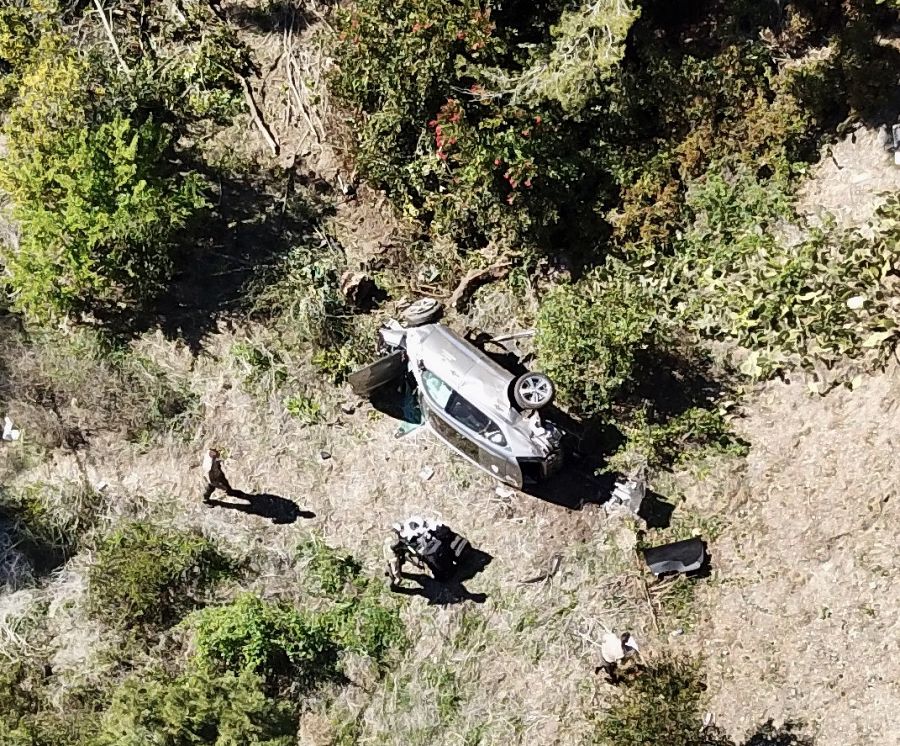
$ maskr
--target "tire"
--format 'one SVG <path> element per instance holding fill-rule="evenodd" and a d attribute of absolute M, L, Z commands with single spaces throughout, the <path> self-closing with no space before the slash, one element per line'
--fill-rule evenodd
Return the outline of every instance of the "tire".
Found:
<path fill-rule="evenodd" d="M 524 410 L 539 410 L 551 404 L 555 396 L 555 388 L 552 382 L 546 375 L 536 372 L 531 372 L 521 375 L 513 384 L 513 397 L 517 406 Z"/>
<path fill-rule="evenodd" d="M 438 301 L 434 299 L 425 297 L 414 302 L 401 313 L 401 318 L 408 327 L 420 326 L 431 322 L 435 320 L 441 315 L 443 308 L 442 304 Z"/>

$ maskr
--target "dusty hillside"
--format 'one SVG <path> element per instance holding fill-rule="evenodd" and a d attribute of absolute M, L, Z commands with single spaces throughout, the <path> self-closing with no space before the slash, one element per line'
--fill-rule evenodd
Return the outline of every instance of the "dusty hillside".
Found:
<path fill-rule="evenodd" d="M 670 524 L 654 528 L 598 505 L 596 488 L 566 486 L 547 498 L 508 491 L 451 453 L 424 427 L 398 436 L 398 423 L 331 380 L 275 321 L 250 314 L 236 297 L 226 306 L 210 306 L 202 281 L 186 288 L 172 317 L 185 326 L 139 332 L 114 352 L 126 370 L 104 367 L 81 348 L 10 342 L 3 328 L 1 367 L 5 411 L 23 431 L 20 441 L 0 443 L 0 477 L 9 495 L 41 494 L 65 508 L 72 495 L 96 495 L 98 523 L 76 555 L 29 582 L 18 576 L 0 596 L 0 654 L 12 660 L 41 661 L 58 702 L 121 671 L 125 635 L 108 630 L 87 614 L 92 542 L 129 518 L 199 532 L 249 566 L 247 588 L 267 599 L 291 599 L 310 571 L 296 556 L 300 543 L 319 539 L 359 557 L 369 577 L 383 574 L 382 542 L 391 523 L 413 513 L 439 518 L 466 536 L 490 561 L 464 584 L 409 583 L 396 594 L 409 643 L 383 671 L 351 655 L 346 681 L 299 700 L 298 745 L 364 744 L 569 745 L 593 743 L 597 720 L 624 695 L 597 673 L 602 632 L 631 630 L 649 663 L 677 652 L 703 659 L 706 681 L 703 705 L 734 742 L 750 746 L 765 721 L 796 726 L 819 746 L 882 745 L 900 728 L 896 624 L 900 595 L 893 589 L 900 475 L 894 454 L 900 437 L 900 368 L 896 363 L 823 396 L 813 395 L 802 375 L 741 390 L 728 423 L 750 446 L 746 457 L 720 457 L 653 474 L 651 485 L 673 510 Z M 246 111 L 200 147 L 211 162 L 247 160 L 273 178 L 257 205 L 263 215 L 282 213 L 295 189 L 319 210 L 304 229 L 351 269 L 408 269 L 414 230 L 352 168 L 347 114 L 331 104 L 323 79 L 329 62 L 315 36 L 323 21 L 316 7 L 303 17 L 261 2 L 222 4 L 260 64 L 253 91 L 278 147 L 274 154 Z M 900 172 L 883 148 L 883 131 L 861 128 L 826 151 L 799 190 L 798 213 L 858 227 L 871 217 L 885 192 L 900 190 Z M 545 277 L 522 272 L 516 283 L 488 285 L 451 323 L 496 333 L 533 326 Z M 710 577 L 653 585 L 635 548 L 694 535 L 707 539 L 713 560 Z M 255 499 L 202 504 L 201 452 L 212 445 L 223 450 L 228 478 Z M 447 292 L 431 283 L 429 271 L 385 274 L 393 299 L 358 322 L 376 327 L 406 295 Z M 257 251 L 273 261 L 252 228 L 234 220 L 235 261 L 213 277 L 239 273 Z M 464 267 L 460 252 L 436 248 L 438 260 Z M 168 399 L 178 400 L 177 416 L 165 420 Z M 229 585 L 218 600 L 234 599 L 242 589 Z M 204 331 L 188 340 L 188 322 Z M 557 574 L 534 582 L 558 563 Z"/>

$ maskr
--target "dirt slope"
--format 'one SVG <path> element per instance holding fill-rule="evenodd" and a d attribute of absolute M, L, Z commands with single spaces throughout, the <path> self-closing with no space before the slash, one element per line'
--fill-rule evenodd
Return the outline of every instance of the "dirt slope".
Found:
<path fill-rule="evenodd" d="M 745 481 L 720 508 L 733 519 L 714 547 L 717 579 L 703 593 L 707 619 L 687 645 L 699 647 L 708 658 L 713 709 L 721 723 L 737 734 L 763 719 L 804 721 L 814 726 L 818 746 L 838 746 L 894 743 L 900 732 L 898 648 L 900 593 L 893 579 L 898 569 L 896 538 L 900 524 L 900 464 L 895 456 L 900 442 L 900 372 L 895 365 L 887 373 L 865 378 L 856 391 L 841 389 L 824 398 L 808 396 L 803 381 L 770 384 L 747 404 L 748 415 L 740 429 L 752 444 Z"/>

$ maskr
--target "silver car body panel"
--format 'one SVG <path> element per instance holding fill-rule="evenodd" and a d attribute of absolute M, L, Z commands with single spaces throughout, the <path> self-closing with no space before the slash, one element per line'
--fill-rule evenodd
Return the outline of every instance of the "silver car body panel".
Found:
<path fill-rule="evenodd" d="M 382 330 L 382 340 L 391 348 L 405 347 L 410 371 L 416 381 L 422 406 L 431 429 L 439 438 L 465 458 L 502 481 L 521 488 L 530 476 L 523 473 L 522 461 L 536 463 L 541 477 L 557 469 L 561 463 L 561 432 L 551 423 L 542 421 L 538 412 L 521 413 L 512 406 L 509 395 L 515 376 L 443 324 L 428 324 L 402 330 L 392 326 Z M 476 431 L 447 411 L 448 398 L 453 392 L 491 421 L 487 433 Z M 435 378 L 426 380 L 428 374 L 436 378 L 450 389 L 442 402 L 435 397 Z"/>

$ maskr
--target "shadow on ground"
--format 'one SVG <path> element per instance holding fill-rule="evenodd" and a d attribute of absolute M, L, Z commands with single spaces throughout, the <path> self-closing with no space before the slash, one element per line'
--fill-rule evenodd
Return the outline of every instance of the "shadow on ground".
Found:
<path fill-rule="evenodd" d="M 788 722 L 776 729 L 773 721 L 769 720 L 758 728 L 757 732 L 748 738 L 742 746 L 814 746 L 814 739 L 802 732 L 803 727 L 801 723 L 793 722 Z"/>
<path fill-rule="evenodd" d="M 303 186 L 303 177 L 296 168 L 279 168 L 238 175 L 227 174 L 198 161 L 186 160 L 181 167 L 202 174 L 210 185 L 208 197 L 212 205 L 181 238 L 182 245 L 176 252 L 171 280 L 160 295 L 140 308 L 101 309 L 96 312 L 97 319 L 114 337 L 131 338 L 158 327 L 168 339 L 183 341 L 195 355 L 199 353 L 205 336 L 216 330 L 219 318 L 230 313 L 252 311 L 254 290 L 277 281 L 289 251 L 299 246 L 310 244 L 313 226 L 333 209 L 328 202 Z"/>
<path fill-rule="evenodd" d="M 424 572 L 418 573 L 400 573 L 403 580 L 410 580 L 418 584 L 418 587 L 410 587 L 403 585 L 392 585 L 392 590 L 398 594 L 410 596 L 422 596 L 428 600 L 428 605 L 451 605 L 467 601 L 479 604 L 486 602 L 487 594 L 470 592 L 463 584 L 485 569 L 494 557 L 488 553 L 470 546 L 461 557 L 457 571 L 451 579 L 443 582 L 436 580 L 430 575 Z"/>
<path fill-rule="evenodd" d="M 298 518 L 310 519 L 315 517 L 315 513 L 307 510 L 301 510 L 293 500 L 272 494 L 266 493 L 250 494 L 235 491 L 234 497 L 247 502 L 234 502 L 215 499 L 210 499 L 207 504 L 214 507 L 219 507 L 233 510 L 270 519 L 273 524 L 290 524 L 296 522 Z"/>

